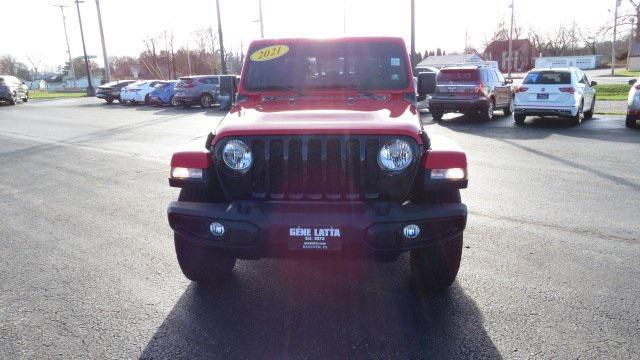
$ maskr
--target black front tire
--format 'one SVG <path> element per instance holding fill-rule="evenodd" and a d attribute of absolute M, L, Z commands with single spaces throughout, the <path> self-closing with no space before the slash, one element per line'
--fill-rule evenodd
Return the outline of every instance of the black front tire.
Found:
<path fill-rule="evenodd" d="M 487 108 L 482 111 L 481 118 L 484 121 L 489 121 L 493 119 L 495 107 L 495 103 L 493 99 L 488 102 L 487 107 Z"/>
<path fill-rule="evenodd" d="M 110 105 L 113 103 L 114 99 L 106 99 L 106 103 Z"/>
<path fill-rule="evenodd" d="M 515 114 L 514 117 L 514 122 L 518 125 L 523 125 L 525 122 L 526 116 L 522 114 Z"/>
<path fill-rule="evenodd" d="M 589 110 L 588 111 L 584 113 L 584 120 L 589 120 L 593 118 L 595 106 L 596 100 L 595 96 L 594 98 L 591 105 Z"/>
<path fill-rule="evenodd" d="M 418 289 L 422 292 L 431 293 L 444 291 L 454 283 L 460 266 L 463 243 L 463 236 L 461 235 L 453 239 L 446 242 L 423 249 L 410 251 L 410 261 L 411 273 Z"/>
<path fill-rule="evenodd" d="M 625 124 L 627 128 L 633 129 L 637 128 L 636 116 L 628 115 L 627 114 Z"/>
<path fill-rule="evenodd" d="M 579 108 L 578 108 L 576 116 L 573 117 L 573 122 L 576 126 L 581 124 L 585 117 L 584 110 L 584 101 L 581 101 Z"/>
<path fill-rule="evenodd" d="M 444 113 L 441 111 L 433 110 L 435 111 L 431 111 L 431 114 L 434 121 L 441 121 L 443 117 Z"/>
<path fill-rule="evenodd" d="M 510 102 L 503 110 L 505 116 L 509 116 L 513 114 L 514 110 L 514 99 L 512 98 Z"/>
<path fill-rule="evenodd" d="M 232 276 L 236 261 L 236 259 L 228 255 L 217 249 L 207 247 L 192 243 L 177 234 L 174 234 L 174 240 L 177 259 L 182 272 L 189 280 L 200 283 L 207 284 L 216 284 Z"/>
<path fill-rule="evenodd" d="M 178 234 L 174 234 L 174 240 L 177 259 L 180 267 L 185 277 L 192 281 L 205 284 L 213 284 L 218 283 L 232 276 L 234 266 L 236 262 L 236 258 L 230 256 L 219 249 L 207 247 L 189 241 Z M 200 202 L 210 202 L 214 200 L 214 196 L 208 190 L 181 189 L 178 199 L 179 201 Z"/>
<path fill-rule="evenodd" d="M 460 266 L 463 243 L 463 236 L 461 233 L 458 237 L 442 243 L 422 249 L 414 250 L 410 251 L 410 266 L 413 279 L 419 291 L 425 293 L 431 293 L 445 291 L 455 280 Z M 420 201 L 431 204 L 446 204 L 461 203 L 460 190 L 454 190 L 452 191 L 442 191 L 426 193 Z"/>

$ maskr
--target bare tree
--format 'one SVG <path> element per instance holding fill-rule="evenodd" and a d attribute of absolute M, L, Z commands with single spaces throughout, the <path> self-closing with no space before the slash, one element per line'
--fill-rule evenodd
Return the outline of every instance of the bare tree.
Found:
<path fill-rule="evenodd" d="M 34 54 L 30 54 L 26 55 L 26 57 L 29 62 L 34 70 L 34 74 L 32 75 L 36 76 L 38 75 L 40 66 L 43 60 L 42 54 L 40 53 L 32 53 Z"/>

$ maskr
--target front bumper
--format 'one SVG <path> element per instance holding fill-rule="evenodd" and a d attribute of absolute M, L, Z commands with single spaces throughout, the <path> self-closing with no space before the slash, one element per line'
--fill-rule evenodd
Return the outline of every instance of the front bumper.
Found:
<path fill-rule="evenodd" d="M 488 105 L 488 101 L 487 98 L 463 99 L 450 99 L 436 98 L 432 98 L 429 102 L 429 111 L 455 112 L 476 111 L 482 111 L 486 109 Z"/>
<path fill-rule="evenodd" d="M 121 92 L 120 95 L 121 100 L 125 101 L 129 101 L 142 102 L 145 100 L 145 94 L 143 94 L 139 92 Z"/>
<path fill-rule="evenodd" d="M 366 258 L 382 261 L 392 261 L 408 250 L 427 247 L 456 238 L 461 235 L 466 225 L 467 210 L 465 204 L 440 204 L 436 205 L 410 204 L 402 205 L 384 202 L 373 203 L 309 202 L 268 202 L 240 201 L 229 203 L 199 203 L 175 201 L 168 206 L 168 217 L 171 228 L 184 239 L 200 245 L 224 249 L 232 256 L 245 259 L 270 258 L 330 257 L 347 258 Z M 339 235 L 318 239 L 314 236 L 306 238 L 290 234 L 299 228 L 306 229 L 313 235 L 317 229 L 339 229 Z M 410 224 L 417 224 L 420 228 L 420 234 L 414 239 L 405 238 L 401 229 Z M 300 244 L 315 240 L 326 241 L 327 248 L 316 249 L 300 248 Z M 213 236 L 209 227 L 212 222 L 220 223 L 225 226 L 224 236 Z"/>

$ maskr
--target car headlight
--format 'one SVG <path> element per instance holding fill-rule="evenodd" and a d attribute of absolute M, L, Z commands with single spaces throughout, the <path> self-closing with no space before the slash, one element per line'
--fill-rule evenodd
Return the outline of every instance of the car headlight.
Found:
<path fill-rule="evenodd" d="M 411 147 L 407 142 L 399 139 L 395 139 L 384 144 L 380 150 L 378 157 L 378 163 L 382 168 L 393 171 L 399 171 L 408 167 L 411 163 L 413 159 L 413 155 Z"/>
<path fill-rule="evenodd" d="M 240 171 L 248 169 L 252 163 L 252 154 L 250 149 L 247 144 L 240 140 L 229 140 L 224 146 L 222 151 L 222 155 L 224 163 L 230 168 L 234 170 Z"/>

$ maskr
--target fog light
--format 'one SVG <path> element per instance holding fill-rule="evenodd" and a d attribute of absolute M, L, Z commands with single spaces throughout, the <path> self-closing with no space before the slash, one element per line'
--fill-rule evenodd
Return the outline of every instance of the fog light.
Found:
<path fill-rule="evenodd" d="M 420 228 L 418 225 L 413 224 L 409 225 L 408 225 L 403 228 L 403 233 L 404 237 L 410 239 L 414 239 L 418 237 L 420 233 Z"/>
<path fill-rule="evenodd" d="M 466 169 L 462 168 L 450 168 L 446 169 L 431 169 L 431 180 L 462 180 L 466 178 Z"/>
<path fill-rule="evenodd" d="M 225 232 L 225 226 L 217 222 L 214 222 L 210 224 L 210 229 L 211 233 L 215 236 L 223 236 Z"/>

